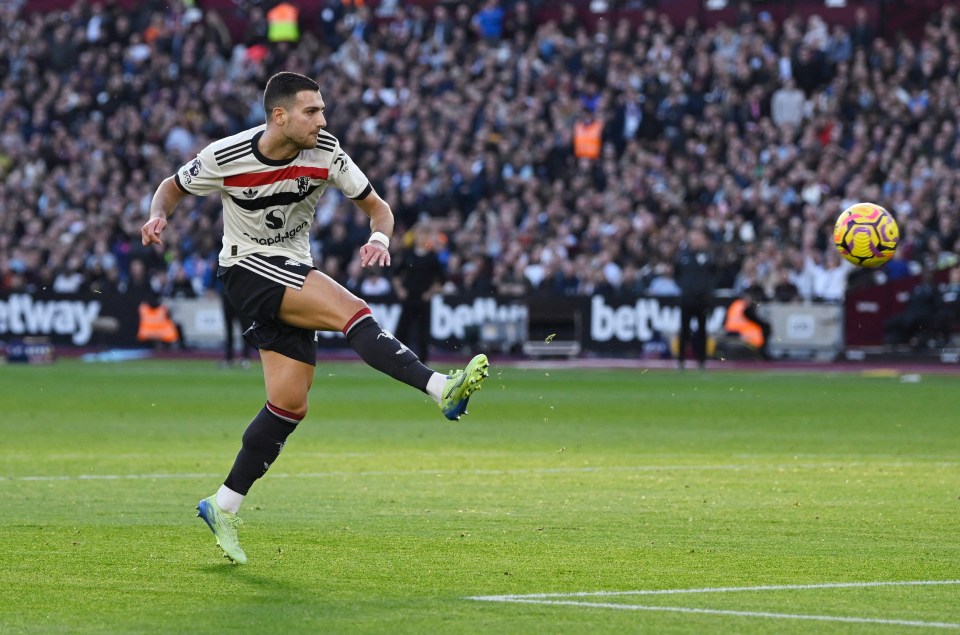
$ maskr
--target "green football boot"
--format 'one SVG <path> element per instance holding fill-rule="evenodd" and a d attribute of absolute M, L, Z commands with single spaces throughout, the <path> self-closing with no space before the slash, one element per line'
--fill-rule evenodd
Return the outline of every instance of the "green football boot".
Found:
<path fill-rule="evenodd" d="M 489 376 L 489 363 L 486 355 L 480 354 L 474 357 L 464 369 L 453 371 L 448 377 L 442 393 L 439 405 L 445 417 L 452 421 L 459 420 L 461 415 L 467 414 L 466 410 L 469 398 L 474 392 L 480 389 L 483 379 Z"/>
<path fill-rule="evenodd" d="M 243 523 L 238 516 L 225 511 L 218 507 L 215 500 L 216 496 L 214 495 L 200 501 L 197 507 L 198 514 L 208 525 L 216 538 L 217 545 L 221 547 L 226 557 L 237 564 L 247 564 L 247 558 L 238 541 L 238 527 Z"/>

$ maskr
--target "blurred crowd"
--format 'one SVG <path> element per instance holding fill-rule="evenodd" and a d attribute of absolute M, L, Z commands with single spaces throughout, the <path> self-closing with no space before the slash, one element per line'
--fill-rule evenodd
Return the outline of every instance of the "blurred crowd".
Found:
<path fill-rule="evenodd" d="M 221 15 L 198 4 L 146 0 L 125 11 L 112 3 L 76 0 L 67 11 L 37 14 L 16 0 L 0 3 L 0 294 L 20 290 L 150 292 L 167 297 L 213 293 L 221 223 L 218 198 L 186 198 L 165 235 L 166 249 L 141 247 L 138 235 L 156 186 L 211 141 L 264 122 L 260 91 L 271 74 L 282 69 L 305 73 L 321 83 L 330 130 L 393 208 L 398 221 L 393 250 L 403 250 L 417 228 L 427 231 L 444 267 L 445 292 L 512 295 L 677 294 L 672 264 L 690 229 L 705 230 L 721 266 L 719 286 L 737 292 L 757 287 L 776 300 L 841 300 L 848 286 L 955 266 L 960 248 L 960 145 L 955 114 L 960 111 L 960 19 L 951 7 L 932 17 L 919 41 L 880 39 L 863 11 L 851 29 L 793 15 L 780 22 L 745 1 L 734 23 L 703 29 L 693 17 L 677 27 L 654 9 L 643 10 L 639 21 L 587 19 L 570 3 L 546 21 L 524 0 L 391 7 L 385 14 L 337 1 L 315 15 L 301 15 L 297 42 L 270 41 L 264 2 L 236 3 L 245 27 L 241 38 L 232 35 Z M 369 235 L 368 219 L 332 190 L 320 201 L 311 237 L 317 267 L 364 295 L 389 290 L 380 273 L 361 272 L 356 254 Z M 831 244 L 832 224 L 843 208 L 857 201 L 876 201 L 894 212 L 903 235 L 897 257 L 878 274 L 857 271 L 841 260 Z M 602 131 L 596 147 L 573 137 L 589 129 Z"/>

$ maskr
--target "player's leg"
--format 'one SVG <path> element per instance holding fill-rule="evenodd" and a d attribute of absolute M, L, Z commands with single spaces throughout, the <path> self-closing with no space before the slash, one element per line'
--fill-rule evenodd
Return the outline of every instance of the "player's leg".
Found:
<path fill-rule="evenodd" d="M 256 267 L 237 266 L 220 270 L 218 274 L 224 282 L 225 294 L 250 325 L 244 332 L 244 340 L 261 350 L 267 395 L 267 401 L 250 423 L 243 435 L 241 447 L 229 474 L 216 494 L 201 501 L 198 506 L 199 515 L 206 521 L 226 555 L 235 562 L 246 563 L 246 557 L 238 542 L 237 532 L 240 522 L 236 514 L 245 496 L 254 482 L 261 477 L 276 459 L 286 440 L 306 413 L 307 393 L 312 383 L 316 352 L 315 332 L 284 325 L 276 319 L 286 286 L 293 274 L 285 274 L 276 264 L 258 260 Z M 269 268 L 269 275 L 263 275 L 262 270 Z"/>
<path fill-rule="evenodd" d="M 314 377 L 314 366 L 291 358 L 272 350 L 263 350 L 261 354 L 267 397 L 267 401 L 245 431 L 242 438 L 242 446 L 224 483 L 225 488 L 240 495 L 240 499 L 223 497 L 221 508 L 234 512 L 255 481 L 263 476 L 279 455 L 288 437 L 307 413 L 307 395 Z"/>
<path fill-rule="evenodd" d="M 285 323 L 305 329 L 324 330 L 342 330 L 350 344 L 370 366 L 422 391 L 427 393 L 428 384 L 434 372 L 422 364 L 414 353 L 391 334 L 385 331 L 373 317 L 366 303 L 328 276 L 314 270 L 309 273 L 301 289 L 286 289 L 278 317 Z"/>
<path fill-rule="evenodd" d="M 291 358 L 271 350 L 262 350 L 261 354 L 263 358 L 264 378 L 268 402 L 303 419 L 307 413 L 308 407 L 308 394 L 314 379 L 315 366 Z"/>
<path fill-rule="evenodd" d="M 488 363 L 485 356 L 477 355 L 465 369 L 448 376 L 434 371 L 423 364 L 411 350 L 378 324 L 366 303 L 325 274 L 312 269 L 300 289 L 287 288 L 279 312 L 280 321 L 303 329 L 322 330 L 339 330 L 344 333 L 348 342 L 368 365 L 433 397 L 449 420 L 457 419 L 466 412 L 468 397 L 478 389 L 487 372 Z"/>
<path fill-rule="evenodd" d="M 241 564 L 246 562 L 246 556 L 239 544 L 237 531 L 240 523 L 237 513 L 245 497 L 256 480 L 264 476 L 271 465 L 276 461 L 288 438 L 306 414 L 308 393 L 314 377 L 314 365 L 288 356 L 307 357 L 308 352 L 315 356 L 315 345 L 311 332 L 296 333 L 294 328 L 281 333 L 271 344 L 286 353 L 263 349 L 261 354 L 267 397 L 267 401 L 248 426 L 242 437 L 242 444 L 229 474 L 216 494 L 201 501 L 198 507 L 198 513 L 207 523 L 227 557 Z"/>

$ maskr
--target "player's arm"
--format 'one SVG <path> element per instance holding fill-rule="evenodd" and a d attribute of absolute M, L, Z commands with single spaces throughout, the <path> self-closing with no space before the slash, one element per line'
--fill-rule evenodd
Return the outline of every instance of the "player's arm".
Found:
<path fill-rule="evenodd" d="M 167 219 L 173 212 L 179 204 L 189 194 L 176 183 L 175 177 L 171 176 L 161 182 L 155 193 L 150 206 L 150 218 L 141 228 L 142 242 L 144 246 L 155 244 L 162 246 L 163 244 L 159 236 L 167 224 Z"/>
<path fill-rule="evenodd" d="M 360 248 L 361 267 L 374 265 L 387 266 L 391 264 L 389 249 L 389 241 L 393 233 L 394 225 L 394 218 L 391 208 L 371 187 L 363 198 L 352 199 L 355 204 L 370 218 L 371 236 L 367 243 Z"/>

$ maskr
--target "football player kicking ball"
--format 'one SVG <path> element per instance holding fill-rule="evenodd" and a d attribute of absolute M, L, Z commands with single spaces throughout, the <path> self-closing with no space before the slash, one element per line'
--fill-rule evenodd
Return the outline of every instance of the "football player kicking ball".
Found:
<path fill-rule="evenodd" d="M 447 376 L 424 366 L 412 352 L 377 323 L 366 303 L 313 266 L 308 237 L 318 199 L 329 185 L 336 187 L 370 218 L 372 235 L 359 252 L 362 267 L 390 265 L 389 240 L 395 225 L 391 208 L 372 188 L 367 178 L 325 129 L 324 104 L 317 82 L 296 73 L 280 72 L 268 80 L 263 96 L 266 124 L 209 144 L 198 156 L 160 184 L 152 200 L 149 220 L 141 229 L 143 245 L 162 244 L 160 237 L 172 212 L 185 196 L 220 193 L 223 208 L 224 232 L 218 272 L 229 300 L 254 323 L 243 335 L 260 350 L 267 400 L 242 435 L 242 446 L 220 490 L 199 502 L 197 514 L 206 521 L 227 557 L 239 564 L 248 560 L 238 541 L 238 510 L 250 488 L 276 460 L 286 440 L 306 415 L 316 360 L 316 330 L 339 330 L 368 365 L 432 396 L 447 419 L 458 420 L 466 411 L 468 400 L 489 372 L 486 356 L 476 355 L 465 368 Z"/>

